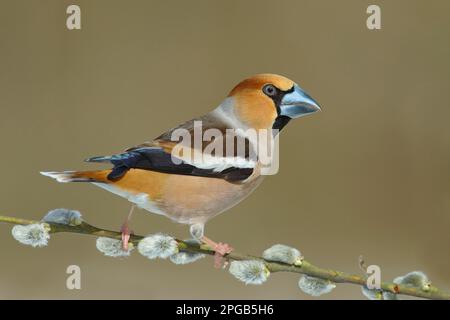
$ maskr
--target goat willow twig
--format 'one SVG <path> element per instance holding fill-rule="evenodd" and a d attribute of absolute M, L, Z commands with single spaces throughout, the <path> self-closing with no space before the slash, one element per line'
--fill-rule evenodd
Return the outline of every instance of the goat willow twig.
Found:
<path fill-rule="evenodd" d="M 358 285 L 364 288 L 366 285 L 367 276 L 363 275 L 351 274 L 330 269 L 321 268 L 304 259 L 299 263 L 294 263 L 290 264 L 265 260 L 264 258 L 233 251 L 224 258 L 233 261 L 258 261 L 262 262 L 270 273 L 281 272 L 288 272 L 302 274 L 307 276 L 326 280 L 332 283 L 345 283 Z M 48 221 L 46 222 L 23 219 L 5 216 L 0 216 L 0 222 L 18 225 L 44 224 L 51 233 L 75 233 L 121 240 L 121 233 L 116 231 L 99 228 L 82 221 L 76 224 L 62 224 Z M 389 282 L 383 282 L 381 285 L 381 292 L 398 295 L 403 295 L 429 299 L 450 300 L 450 293 L 445 292 L 433 286 L 425 288 L 416 287 Z M 178 244 L 178 250 L 181 252 L 205 254 L 206 255 L 215 255 L 214 251 L 205 245 L 200 245 L 192 242 L 175 239 Z M 144 237 L 139 235 L 131 235 L 130 241 L 136 247 Z"/>

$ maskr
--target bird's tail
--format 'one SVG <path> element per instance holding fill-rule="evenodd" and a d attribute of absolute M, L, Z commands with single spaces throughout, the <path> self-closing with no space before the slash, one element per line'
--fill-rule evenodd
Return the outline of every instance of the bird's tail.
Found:
<path fill-rule="evenodd" d="M 74 182 L 88 182 L 107 183 L 108 179 L 107 177 L 111 170 L 98 170 L 94 171 L 73 171 L 51 172 L 40 172 L 42 175 L 47 176 L 56 180 L 61 183 Z"/>

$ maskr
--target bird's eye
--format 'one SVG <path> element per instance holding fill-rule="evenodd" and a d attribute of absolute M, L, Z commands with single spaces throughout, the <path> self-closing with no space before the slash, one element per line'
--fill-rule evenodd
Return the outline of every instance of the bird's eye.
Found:
<path fill-rule="evenodd" d="M 275 96 L 277 92 L 277 90 L 273 85 L 269 84 L 263 87 L 263 92 L 267 95 L 271 97 Z"/>

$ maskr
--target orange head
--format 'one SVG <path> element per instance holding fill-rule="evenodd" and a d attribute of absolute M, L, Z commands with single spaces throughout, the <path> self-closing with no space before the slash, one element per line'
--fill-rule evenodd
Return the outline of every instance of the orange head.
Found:
<path fill-rule="evenodd" d="M 262 129 L 271 128 L 281 130 L 291 119 L 300 117 L 320 110 L 319 105 L 303 90 L 291 80 L 282 76 L 273 74 L 259 74 L 246 79 L 241 82 L 230 92 L 229 97 L 233 98 L 234 106 L 234 111 L 239 120 L 248 126 L 257 129 Z"/>

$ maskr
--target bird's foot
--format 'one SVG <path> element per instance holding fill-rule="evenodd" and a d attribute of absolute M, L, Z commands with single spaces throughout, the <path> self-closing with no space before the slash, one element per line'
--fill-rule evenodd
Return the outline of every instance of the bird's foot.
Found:
<path fill-rule="evenodd" d="M 228 261 L 226 259 L 224 262 L 224 256 L 232 252 L 233 248 L 228 244 L 219 242 L 215 248 L 214 247 L 215 252 L 214 259 L 214 264 L 215 268 L 219 268 L 223 267 L 224 268 L 228 265 Z"/>
<path fill-rule="evenodd" d="M 128 251 L 129 249 L 129 242 L 131 234 L 133 234 L 133 232 L 129 227 L 129 222 L 133 213 L 135 207 L 134 203 L 131 207 L 126 220 L 125 221 L 122 225 L 120 230 L 121 232 L 122 248 L 124 251 Z"/>
<path fill-rule="evenodd" d="M 214 258 L 214 264 L 215 268 L 217 268 L 226 267 L 227 263 L 227 261 L 224 262 L 224 256 L 230 253 L 234 250 L 229 244 L 223 243 L 221 242 L 217 243 L 206 237 L 202 237 L 202 242 L 209 246 L 211 248 L 215 251 Z"/>
<path fill-rule="evenodd" d="M 122 249 L 125 251 L 128 251 L 129 249 L 129 242 L 131 234 L 133 234 L 133 231 L 131 230 L 130 229 L 127 222 L 123 224 L 120 230 L 121 230 Z"/>

